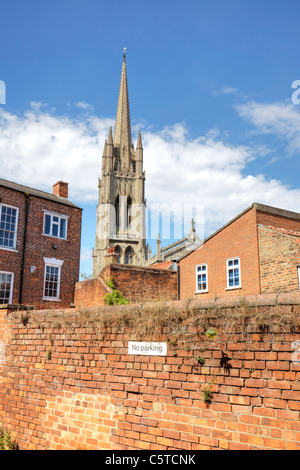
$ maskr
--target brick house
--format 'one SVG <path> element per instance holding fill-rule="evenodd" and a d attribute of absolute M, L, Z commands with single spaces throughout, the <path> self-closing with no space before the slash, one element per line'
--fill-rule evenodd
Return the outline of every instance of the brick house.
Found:
<path fill-rule="evenodd" d="M 180 299 L 195 297 L 208 298 L 236 295 L 246 295 L 277 292 L 290 292 L 299 291 L 300 283 L 300 214 L 260 204 L 255 203 L 206 239 L 201 246 L 181 259 L 179 263 L 180 271 Z"/>
<path fill-rule="evenodd" d="M 53 186 L 53 194 L 45 192 L 5 180 L 0 179 L 0 304 L 14 304 L 31 305 L 37 308 L 47 308 L 58 305 L 62 307 L 69 306 L 73 303 L 75 284 L 79 277 L 80 248 L 81 238 L 81 221 L 82 209 L 68 200 L 68 183 L 60 181 Z"/>

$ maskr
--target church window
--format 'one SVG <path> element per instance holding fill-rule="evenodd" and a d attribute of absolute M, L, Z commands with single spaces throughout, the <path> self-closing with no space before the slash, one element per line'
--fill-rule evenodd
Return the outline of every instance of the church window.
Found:
<path fill-rule="evenodd" d="M 127 200 L 127 228 L 131 228 L 130 227 L 132 220 L 132 201 L 131 197 L 128 197 Z"/>
<path fill-rule="evenodd" d="M 116 232 L 118 232 L 120 227 L 120 199 L 118 195 L 115 202 L 115 208 L 116 226 Z"/>
<path fill-rule="evenodd" d="M 122 262 L 121 261 L 121 250 L 120 246 L 117 245 L 115 248 L 115 252 L 118 256 L 118 263 Z"/>
<path fill-rule="evenodd" d="M 127 264 L 131 265 L 133 262 L 133 254 L 134 254 L 133 250 L 130 246 L 128 247 L 127 248 L 125 252 L 125 264 Z"/>

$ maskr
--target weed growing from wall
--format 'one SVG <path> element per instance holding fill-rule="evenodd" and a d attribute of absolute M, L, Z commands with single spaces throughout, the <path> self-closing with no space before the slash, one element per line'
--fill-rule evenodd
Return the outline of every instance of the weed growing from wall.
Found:
<path fill-rule="evenodd" d="M 8 430 L 2 425 L 0 425 L 0 450 L 18 450 L 18 445 L 16 441 L 12 439 L 10 434 Z"/>
<path fill-rule="evenodd" d="M 104 301 L 106 305 L 123 305 L 128 304 L 131 302 L 123 296 L 115 287 L 114 282 L 113 284 L 113 279 L 111 276 L 111 279 L 106 283 L 108 286 L 112 291 L 111 293 L 107 293 L 104 297 Z"/>

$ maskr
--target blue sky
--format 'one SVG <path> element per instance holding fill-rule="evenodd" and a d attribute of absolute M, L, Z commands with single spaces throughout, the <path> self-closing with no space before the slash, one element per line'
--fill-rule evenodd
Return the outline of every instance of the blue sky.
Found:
<path fill-rule="evenodd" d="M 49 191 L 59 178 L 69 182 L 70 198 L 84 209 L 82 236 L 82 257 L 81 272 L 91 273 L 91 252 L 95 235 L 97 192 L 97 178 L 101 176 L 101 156 L 109 125 L 114 123 L 120 81 L 123 47 L 127 48 L 126 56 L 133 137 L 136 141 L 137 131 L 141 128 L 144 147 L 144 165 L 147 177 L 146 192 L 148 206 L 157 203 L 200 204 L 204 209 L 204 223 L 200 235 L 207 236 L 255 201 L 300 212 L 299 166 L 300 138 L 300 104 L 291 97 L 298 89 L 292 89 L 292 83 L 300 79 L 299 59 L 300 41 L 299 25 L 300 5 L 298 0 L 274 1 L 222 0 L 149 1 L 53 0 L 49 2 L 12 0 L 1 4 L 1 40 L 0 80 L 6 84 L 6 102 L 0 105 L 0 149 L 1 177 Z M 148 239 L 155 249 L 155 241 Z"/>

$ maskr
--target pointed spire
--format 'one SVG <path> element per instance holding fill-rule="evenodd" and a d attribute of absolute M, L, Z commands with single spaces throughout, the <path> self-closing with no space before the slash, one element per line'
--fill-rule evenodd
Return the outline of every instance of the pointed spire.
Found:
<path fill-rule="evenodd" d="M 121 78 L 119 94 L 114 136 L 114 145 L 120 147 L 121 153 L 125 147 L 128 157 L 130 150 L 132 141 L 131 140 L 131 132 L 130 115 L 129 104 L 128 91 L 127 78 L 126 63 L 125 52 L 124 50 Z"/>
<path fill-rule="evenodd" d="M 110 126 L 108 138 L 108 144 L 113 144 L 112 131 L 112 127 Z"/>
<path fill-rule="evenodd" d="M 142 148 L 142 142 L 141 135 L 141 131 L 139 131 L 137 143 L 137 149 L 140 148 Z"/>

